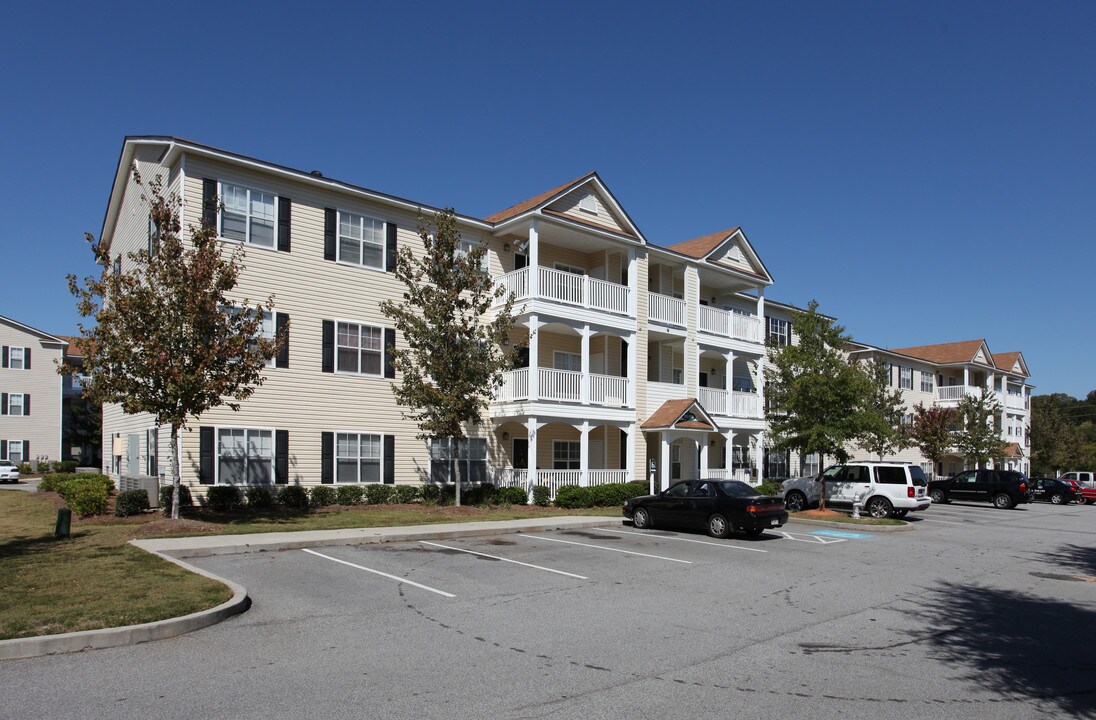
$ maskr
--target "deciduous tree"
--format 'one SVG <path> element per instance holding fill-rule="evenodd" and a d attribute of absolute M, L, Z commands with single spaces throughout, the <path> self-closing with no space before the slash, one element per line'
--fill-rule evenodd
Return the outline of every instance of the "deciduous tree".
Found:
<path fill-rule="evenodd" d="M 927 408 L 920 403 L 914 407 L 914 418 L 909 434 L 910 439 L 919 450 L 923 456 L 931 461 L 935 471 L 942 459 L 955 444 L 953 434 L 957 427 L 958 413 L 954 408 L 931 406 Z"/>
<path fill-rule="evenodd" d="M 1000 417 L 1002 408 L 995 394 L 986 387 L 982 387 L 979 395 L 968 394 L 959 403 L 957 411 L 961 428 L 954 434 L 955 446 L 968 462 L 974 463 L 977 468 L 984 468 L 989 460 L 1002 457 L 1008 445 L 1000 439 L 1000 431 L 995 420 Z"/>
<path fill-rule="evenodd" d="M 864 386 L 865 390 L 861 405 L 859 434 L 856 442 L 861 448 L 878 456 L 878 460 L 883 460 L 885 456 L 902 450 L 911 445 L 906 429 L 902 425 L 904 405 L 901 391 L 890 387 L 888 367 L 880 359 L 875 359 L 858 365 L 864 376 Z"/>
<path fill-rule="evenodd" d="M 151 413 L 157 424 L 170 426 L 170 457 L 173 491 L 172 518 L 179 518 L 179 435 L 194 417 L 223 404 L 235 410 L 264 382 L 263 369 L 285 338 L 267 339 L 261 336 L 263 313 L 273 307 L 273 296 L 258 305 L 229 299 L 242 269 L 243 251 L 237 247 L 225 257 L 215 228 L 203 222 L 200 227 L 189 226 L 189 244 L 181 236 L 180 202 L 175 195 L 165 196 L 160 177 L 145 184 L 134 167 L 134 179 L 148 205 L 154 252 L 142 249 L 124 255 L 112 252 L 110 241 L 85 235 L 101 271 L 98 276 L 85 277 L 82 287 L 75 275 L 68 275 L 68 287 L 77 300 L 78 313 L 93 324 L 79 324 L 84 352 L 85 397 L 97 403 L 118 403 L 126 413 Z M 76 369 L 62 364 L 60 372 L 72 372 Z"/>
<path fill-rule="evenodd" d="M 492 312 L 493 305 L 504 296 L 502 287 L 495 289 L 492 279 L 483 269 L 486 244 L 463 249 L 454 211 L 449 209 L 436 212 L 430 222 L 420 216 L 418 233 L 425 249 L 419 258 L 407 247 L 400 248 L 394 274 L 405 286 L 402 301 L 383 301 L 380 308 L 394 323 L 406 344 L 393 350 L 393 367 L 403 378 L 393 386 L 394 395 L 404 410 L 402 414 L 418 423 L 420 439 L 445 441 L 449 451 L 466 436 L 466 426 L 478 426 L 482 421 L 482 413 L 502 381 L 502 371 L 511 368 L 512 359 L 502 346 L 513 326 L 512 296 Z M 458 479 L 456 499 L 459 506 L 461 484 Z"/>

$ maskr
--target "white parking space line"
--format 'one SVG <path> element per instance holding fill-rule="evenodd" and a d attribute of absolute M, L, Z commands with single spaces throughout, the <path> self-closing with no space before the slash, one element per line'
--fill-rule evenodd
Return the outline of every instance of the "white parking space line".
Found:
<path fill-rule="evenodd" d="M 588 577 L 523 562 L 488 554 L 451 546 L 425 541 L 420 541 L 421 544 L 479 556 L 532 568 L 579 579 L 588 580 Z"/>
<path fill-rule="evenodd" d="M 450 598 L 455 598 L 453 594 L 424 585 L 396 576 L 349 562 L 333 557 L 305 548 L 303 551 L 310 554 L 361 570 L 387 578 L 425 590 Z"/>
<path fill-rule="evenodd" d="M 964 522 L 944 520 L 937 519 L 933 518 L 919 517 L 918 520 L 920 522 L 932 522 L 948 524 L 959 525 L 964 525 L 973 524 L 970 522 Z"/>
<path fill-rule="evenodd" d="M 814 535 L 803 535 L 803 537 L 794 537 L 800 533 L 793 533 L 786 531 L 779 531 L 785 538 L 791 540 L 816 544 L 834 544 L 848 541 L 842 538 L 826 538 Z"/>
<path fill-rule="evenodd" d="M 603 528 L 591 528 L 591 530 L 603 532 L 614 533 L 680 541 L 733 549 L 764 553 L 768 552 L 767 550 L 745 547 L 724 543 L 719 543 L 666 535 L 661 535 L 639 532 L 618 530 Z"/>
<path fill-rule="evenodd" d="M 575 545 L 639 556 L 670 561 L 687 564 L 692 564 L 692 561 L 678 559 L 650 554 L 642 553 L 610 547 L 546 537 L 529 535 L 520 532 L 517 537 L 522 537 Z"/>

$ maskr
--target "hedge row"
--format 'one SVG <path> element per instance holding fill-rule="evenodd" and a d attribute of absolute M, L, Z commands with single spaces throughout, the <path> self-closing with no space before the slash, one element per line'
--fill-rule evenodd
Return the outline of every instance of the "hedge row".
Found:
<path fill-rule="evenodd" d="M 114 488 L 114 483 L 109 477 L 99 474 L 51 474 L 44 476 L 38 490 L 52 491 L 57 492 L 73 512 L 80 516 L 103 514 L 107 511 L 109 497 Z"/>
<path fill-rule="evenodd" d="M 569 485 L 561 487 L 556 493 L 555 504 L 561 508 L 584 508 L 618 506 L 631 498 L 648 494 L 648 485 L 643 482 L 630 482 L 628 483 L 615 483 L 583 487 Z"/>

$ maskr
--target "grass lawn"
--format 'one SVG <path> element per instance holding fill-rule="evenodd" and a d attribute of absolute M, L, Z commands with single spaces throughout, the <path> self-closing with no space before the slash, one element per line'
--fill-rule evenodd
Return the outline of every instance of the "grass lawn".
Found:
<path fill-rule="evenodd" d="M 806 510 L 796 513 L 789 513 L 789 519 L 806 519 L 823 520 L 854 525 L 873 525 L 877 526 L 888 525 L 901 525 L 905 524 L 903 520 L 892 518 L 874 518 L 865 515 L 856 520 L 844 512 L 829 510 L 816 510 Z"/>
<path fill-rule="evenodd" d="M 620 507 L 574 510 L 521 506 L 491 508 L 411 505 L 386 505 L 323 508 L 304 513 L 278 510 L 216 514 L 204 509 L 187 513 L 184 520 L 172 521 L 157 513 L 128 518 L 108 516 L 72 520 L 72 538 L 58 542 L 53 535 L 57 508 L 63 506 L 57 494 L 0 491 L 0 639 L 14 638 L 129 625 L 179 616 L 218 605 L 232 596 L 228 588 L 126 544 L 135 538 L 417 525 L 578 515 L 608 515 L 620 518 Z"/>

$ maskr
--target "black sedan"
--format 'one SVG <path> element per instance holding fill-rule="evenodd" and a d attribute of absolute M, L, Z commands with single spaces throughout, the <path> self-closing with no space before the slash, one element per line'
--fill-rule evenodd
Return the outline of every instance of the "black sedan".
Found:
<path fill-rule="evenodd" d="M 1052 478 L 1029 478 L 1029 483 L 1032 490 L 1032 496 L 1034 500 L 1048 501 L 1054 504 L 1065 504 L 1071 502 L 1082 502 L 1079 495 L 1075 491 L 1072 485 L 1066 481 Z"/>
<path fill-rule="evenodd" d="M 622 508 L 624 517 L 631 520 L 636 528 L 642 529 L 663 526 L 705 528 L 710 535 L 725 539 L 734 530 L 740 530 L 749 535 L 759 535 L 766 529 L 782 527 L 788 518 L 783 499 L 779 497 L 759 495 L 756 489 L 743 482 L 730 480 L 691 480 L 679 482 L 657 495 L 645 496 L 629 499 Z"/>

